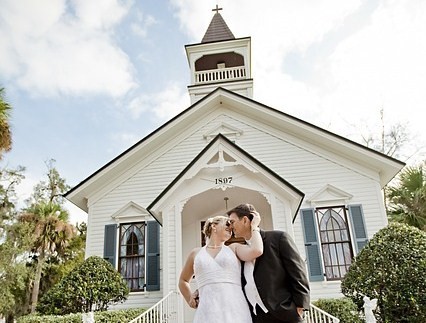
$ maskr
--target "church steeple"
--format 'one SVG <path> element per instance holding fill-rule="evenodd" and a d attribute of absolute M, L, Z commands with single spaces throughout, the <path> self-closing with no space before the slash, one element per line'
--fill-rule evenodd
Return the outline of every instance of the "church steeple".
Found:
<path fill-rule="evenodd" d="M 235 38 L 233 34 L 219 12 L 220 9 L 216 4 L 215 13 L 200 44 L 185 45 L 185 47 L 191 72 L 191 83 L 188 88 L 192 103 L 197 101 L 218 87 L 223 87 L 227 89 L 252 98 L 253 81 L 251 77 L 251 37 Z"/>
<path fill-rule="evenodd" d="M 216 11 L 204 36 L 201 42 L 203 43 L 220 41 L 227 40 L 235 39 L 233 34 L 222 17 L 219 12 L 223 8 L 219 8 L 216 4 L 216 8 L 211 11 Z"/>

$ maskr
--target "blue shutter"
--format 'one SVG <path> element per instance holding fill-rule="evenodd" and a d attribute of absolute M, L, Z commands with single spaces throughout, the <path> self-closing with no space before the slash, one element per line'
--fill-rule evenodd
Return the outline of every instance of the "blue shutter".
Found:
<path fill-rule="evenodd" d="M 324 276 L 320 251 L 320 246 L 318 240 L 317 229 L 317 225 L 315 220 L 315 216 L 314 209 L 305 209 L 301 210 L 303 233 L 304 231 L 305 247 L 308 264 L 308 269 L 310 281 L 324 281 Z"/>
<path fill-rule="evenodd" d="M 352 233 L 355 240 L 356 251 L 357 255 L 361 249 L 367 244 L 368 240 L 364 219 L 362 207 L 361 205 L 349 205 L 349 216 L 351 223 Z"/>
<path fill-rule="evenodd" d="M 146 290 L 151 291 L 160 290 L 160 233 L 159 226 L 158 222 L 154 221 L 147 221 L 147 267 Z"/>
<path fill-rule="evenodd" d="M 104 240 L 104 254 L 103 258 L 111 263 L 114 268 L 115 268 L 116 248 L 116 243 L 117 227 L 114 223 L 109 225 L 105 225 Z"/>

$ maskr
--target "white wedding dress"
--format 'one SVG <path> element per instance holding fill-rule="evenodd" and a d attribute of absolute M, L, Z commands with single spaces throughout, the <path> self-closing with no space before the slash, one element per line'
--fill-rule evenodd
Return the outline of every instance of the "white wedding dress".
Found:
<path fill-rule="evenodd" d="M 249 308 L 241 287 L 241 264 L 232 250 L 224 245 L 214 259 L 207 251 L 205 247 L 201 248 L 194 260 L 194 271 L 199 293 L 199 304 L 194 317 L 194 323 L 251 323 L 252 321 Z"/>

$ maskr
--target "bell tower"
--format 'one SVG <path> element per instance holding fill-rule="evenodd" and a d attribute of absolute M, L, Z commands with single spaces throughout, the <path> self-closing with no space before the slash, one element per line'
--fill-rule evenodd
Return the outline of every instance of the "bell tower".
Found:
<path fill-rule="evenodd" d="M 253 91 L 253 81 L 251 77 L 251 37 L 235 38 L 220 13 L 220 9 L 216 4 L 215 13 L 201 42 L 197 44 L 186 45 L 185 48 L 190 68 L 191 78 L 191 83 L 188 88 L 192 104 L 211 92 L 218 87 L 222 87 L 248 97 L 252 99 Z"/>

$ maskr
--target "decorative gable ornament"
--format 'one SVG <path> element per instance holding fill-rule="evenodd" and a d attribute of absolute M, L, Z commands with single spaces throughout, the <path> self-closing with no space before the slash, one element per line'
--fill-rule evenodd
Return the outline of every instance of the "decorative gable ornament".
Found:
<path fill-rule="evenodd" d="M 228 124 L 224 122 L 223 121 L 220 125 L 210 130 L 202 136 L 207 140 L 205 141 L 209 142 L 219 134 L 221 134 L 226 137 L 230 140 L 235 143 L 238 137 L 239 137 L 243 134 L 243 130 L 239 129 Z"/>
<path fill-rule="evenodd" d="M 333 205 L 342 204 L 346 204 L 352 199 L 353 195 L 342 190 L 330 184 L 327 184 L 322 188 L 311 196 L 307 201 L 310 202 L 312 207 L 316 207 Z"/>
<path fill-rule="evenodd" d="M 136 203 L 132 201 L 130 201 L 111 216 L 117 223 L 126 222 L 134 222 L 141 221 L 152 220 L 152 218 L 149 212 L 144 208 Z"/>

